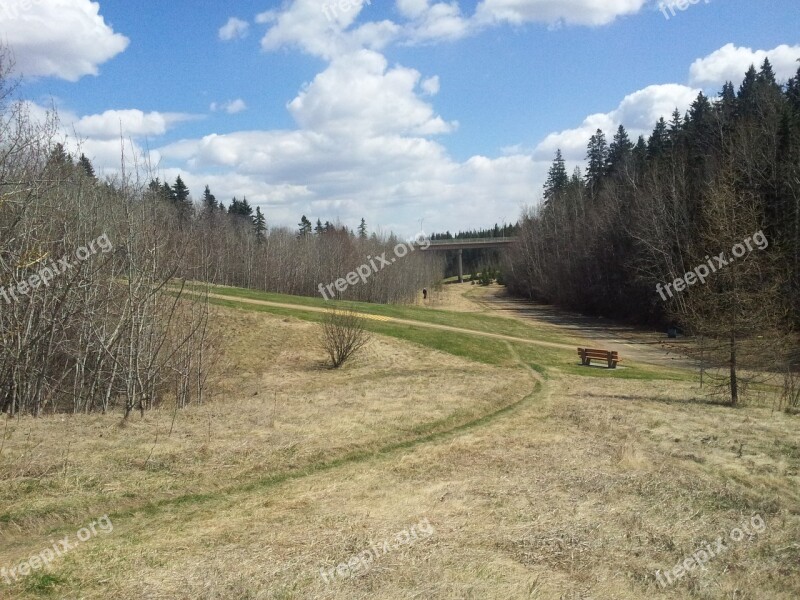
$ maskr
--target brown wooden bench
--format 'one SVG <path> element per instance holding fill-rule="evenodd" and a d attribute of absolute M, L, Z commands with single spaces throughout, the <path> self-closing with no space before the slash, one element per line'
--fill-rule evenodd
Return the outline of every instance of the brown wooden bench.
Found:
<path fill-rule="evenodd" d="M 586 366 L 590 366 L 593 359 L 598 360 L 605 360 L 608 364 L 608 368 L 612 369 L 616 368 L 617 364 L 622 361 L 619 357 L 618 352 L 596 349 L 592 349 L 578 348 L 578 355 L 580 356 L 582 364 Z"/>

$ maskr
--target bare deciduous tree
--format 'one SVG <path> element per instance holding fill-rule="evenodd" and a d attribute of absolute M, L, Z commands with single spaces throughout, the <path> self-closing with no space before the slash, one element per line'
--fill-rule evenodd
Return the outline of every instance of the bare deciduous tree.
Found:
<path fill-rule="evenodd" d="M 366 345 L 371 340 L 371 334 L 365 328 L 364 318 L 352 310 L 345 308 L 334 307 L 327 312 L 321 326 L 323 335 L 322 344 L 330 359 L 333 369 L 341 367 L 345 362 Z"/>

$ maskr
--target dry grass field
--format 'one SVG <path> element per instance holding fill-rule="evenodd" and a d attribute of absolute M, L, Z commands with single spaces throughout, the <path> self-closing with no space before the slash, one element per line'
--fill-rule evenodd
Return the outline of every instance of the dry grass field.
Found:
<path fill-rule="evenodd" d="M 215 308 L 222 335 L 216 396 L 203 405 L 174 413 L 168 406 L 121 426 L 119 415 L 51 416 L 2 422 L 0 449 L 0 563 L 10 581 L 0 580 L 0 598 L 229 599 L 641 599 L 795 599 L 800 597 L 800 440 L 797 417 L 774 411 L 767 395 L 735 409 L 709 403 L 692 377 L 615 376 L 594 369 L 578 370 L 566 359 L 562 369 L 543 349 L 510 342 L 497 342 L 497 358 L 492 364 L 446 353 L 410 339 L 378 335 L 355 361 L 336 373 L 324 368 L 316 323 L 251 309 Z M 106 514 L 114 524 L 48 564 L 14 580 L 8 571 Z M 721 537 L 724 549 L 668 586 L 659 585 L 654 572 L 670 570 Z M 466 288 L 453 287 L 435 296 L 437 309 L 470 310 Z"/>

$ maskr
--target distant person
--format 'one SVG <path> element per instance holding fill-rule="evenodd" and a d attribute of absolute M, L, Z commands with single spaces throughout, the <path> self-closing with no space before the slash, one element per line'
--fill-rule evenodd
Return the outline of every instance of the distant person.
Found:
<path fill-rule="evenodd" d="M 427 288 L 423 288 L 423 299 L 426 300 L 428 299 L 428 292 Z"/>

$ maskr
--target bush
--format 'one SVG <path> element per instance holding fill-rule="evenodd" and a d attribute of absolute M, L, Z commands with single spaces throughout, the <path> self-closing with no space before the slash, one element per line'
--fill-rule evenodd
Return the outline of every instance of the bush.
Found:
<path fill-rule="evenodd" d="M 355 312 L 349 309 L 332 308 L 326 315 L 322 323 L 323 337 L 323 346 L 331 360 L 332 368 L 336 369 L 340 367 L 352 356 L 367 344 L 371 340 L 371 335 L 364 327 L 364 319 Z"/>

